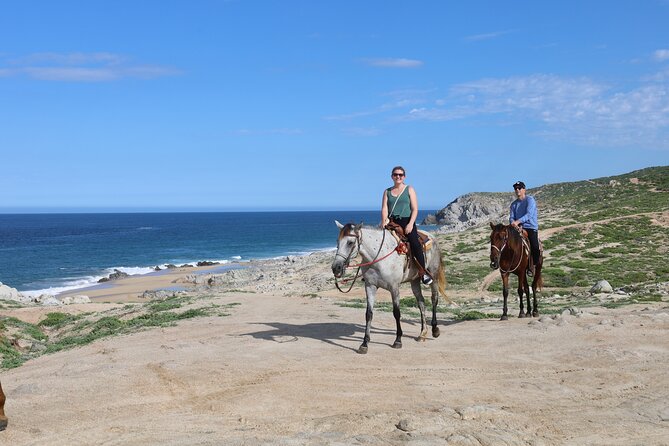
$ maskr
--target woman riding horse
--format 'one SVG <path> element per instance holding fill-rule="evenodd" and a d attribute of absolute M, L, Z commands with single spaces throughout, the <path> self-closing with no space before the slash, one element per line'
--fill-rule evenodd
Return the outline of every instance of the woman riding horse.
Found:
<path fill-rule="evenodd" d="M 357 267 L 363 276 L 367 302 L 365 337 L 357 353 L 367 353 L 376 293 L 379 287 L 388 290 L 391 295 L 394 315 L 396 323 L 396 337 L 392 347 L 401 348 L 403 334 L 400 323 L 400 283 L 410 282 L 412 291 L 416 298 L 421 316 L 421 332 L 417 340 L 425 340 L 427 333 L 427 322 L 425 316 L 425 305 L 421 287 L 421 274 L 415 262 L 408 260 L 404 254 L 398 252 L 398 243 L 388 230 L 376 227 L 365 227 L 349 223 L 345 225 L 335 222 L 340 229 L 335 257 L 331 268 L 336 279 L 341 278 L 347 268 Z M 432 305 L 432 334 L 435 338 L 439 336 L 436 314 L 439 294 L 445 295 L 445 278 L 441 252 L 435 239 L 430 241 L 426 254 L 427 265 L 431 270 L 436 272 L 434 281 L 430 284 Z M 360 265 L 350 265 L 351 260 L 359 255 L 363 258 Z"/>

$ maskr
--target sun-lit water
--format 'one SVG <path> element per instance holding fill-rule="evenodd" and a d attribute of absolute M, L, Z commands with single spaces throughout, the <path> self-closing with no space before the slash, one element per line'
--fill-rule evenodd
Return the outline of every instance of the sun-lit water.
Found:
<path fill-rule="evenodd" d="M 379 211 L 323 211 L 319 212 L 236 212 L 214 213 L 137 213 L 115 214 L 0 214 L 0 281 L 21 291 L 43 291 L 51 293 L 88 286 L 117 269 L 130 274 L 146 274 L 152 272 L 155 266 L 190 264 L 206 260 L 226 263 L 301 254 L 322 250 L 334 249 L 338 230 L 333 221 L 377 224 L 380 218 Z M 419 221 L 428 213 L 434 211 L 423 211 L 419 216 Z"/>

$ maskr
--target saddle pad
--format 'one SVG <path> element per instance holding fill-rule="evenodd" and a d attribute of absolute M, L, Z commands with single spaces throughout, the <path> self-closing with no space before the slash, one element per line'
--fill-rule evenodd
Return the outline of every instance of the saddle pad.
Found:
<path fill-rule="evenodd" d="M 418 230 L 419 240 L 423 248 L 423 251 L 426 252 L 431 249 L 432 245 L 432 238 L 430 234 L 424 231 Z M 401 239 L 396 233 L 396 232 L 391 230 L 390 232 L 396 240 L 398 244 L 405 243 Z M 400 255 L 405 255 L 406 253 L 400 251 Z M 408 243 L 406 243 L 406 244 L 408 248 Z"/>
<path fill-rule="evenodd" d="M 427 251 L 431 249 L 432 245 L 432 238 L 430 234 L 426 232 L 419 230 L 418 231 L 419 239 L 424 251 Z"/>

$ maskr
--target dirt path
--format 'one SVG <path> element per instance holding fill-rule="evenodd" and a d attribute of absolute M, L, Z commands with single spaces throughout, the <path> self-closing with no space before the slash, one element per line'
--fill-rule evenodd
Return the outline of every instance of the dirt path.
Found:
<path fill-rule="evenodd" d="M 414 318 L 404 321 L 404 346 L 400 351 L 390 348 L 394 335 L 394 321 L 391 313 L 376 312 L 369 355 L 355 353 L 363 334 L 364 310 L 339 307 L 334 300 L 242 294 L 216 297 L 216 304 L 240 303 L 230 309 L 230 316 L 184 321 L 177 326 L 107 339 L 81 348 L 42 357 L 1 374 L 2 383 L 8 396 L 6 410 L 11 422 L 7 431 L 0 433 L 1 445 L 249 445 L 406 444 L 439 445 L 667 444 L 669 436 L 669 342 L 669 311 L 665 304 L 612 310 L 597 309 L 581 315 L 529 321 L 513 318 L 505 323 L 489 320 L 441 324 L 442 337 L 419 343 L 410 338 L 420 332 Z"/>

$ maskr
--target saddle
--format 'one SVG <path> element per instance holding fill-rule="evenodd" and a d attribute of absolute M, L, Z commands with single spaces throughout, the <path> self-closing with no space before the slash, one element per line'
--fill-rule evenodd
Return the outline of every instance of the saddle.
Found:
<path fill-rule="evenodd" d="M 397 252 L 401 255 L 407 255 L 407 258 L 411 258 L 410 251 L 410 244 L 403 228 L 398 224 L 391 221 L 384 228 L 388 229 L 398 242 Z M 431 248 L 432 242 L 431 236 L 428 233 L 418 230 L 418 237 L 424 252 L 426 252 Z"/>
<path fill-rule="evenodd" d="M 534 262 L 531 253 L 531 248 L 528 234 L 526 230 L 521 228 L 517 228 L 518 232 L 520 233 L 523 246 L 523 250 L 528 258 L 528 266 L 530 267 L 534 266 Z M 539 250 L 540 256 L 543 256 L 543 244 L 542 240 L 538 236 L 539 246 Z"/>

